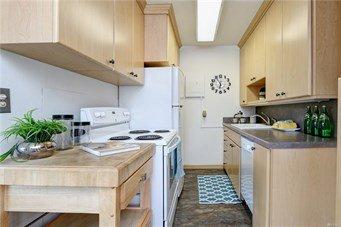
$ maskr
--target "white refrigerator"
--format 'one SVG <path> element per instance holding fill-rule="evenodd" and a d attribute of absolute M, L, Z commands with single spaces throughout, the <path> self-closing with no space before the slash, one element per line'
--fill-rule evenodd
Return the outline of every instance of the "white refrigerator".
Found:
<path fill-rule="evenodd" d="M 181 138 L 183 138 L 183 119 L 185 92 L 185 77 L 178 67 L 152 67 L 148 68 L 145 68 L 145 82 L 144 86 L 137 87 L 135 86 L 119 86 L 119 106 L 128 109 L 131 113 L 131 129 L 176 129 Z"/>

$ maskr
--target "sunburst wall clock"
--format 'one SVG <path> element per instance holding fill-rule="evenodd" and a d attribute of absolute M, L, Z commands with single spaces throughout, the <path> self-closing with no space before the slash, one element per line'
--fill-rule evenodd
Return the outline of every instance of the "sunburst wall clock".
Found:
<path fill-rule="evenodd" d="M 220 75 L 215 75 L 211 80 L 210 82 L 211 90 L 216 93 L 218 94 L 222 94 L 228 92 L 226 91 L 230 90 L 231 83 L 229 77 L 225 76 L 227 75 L 218 74 Z"/>

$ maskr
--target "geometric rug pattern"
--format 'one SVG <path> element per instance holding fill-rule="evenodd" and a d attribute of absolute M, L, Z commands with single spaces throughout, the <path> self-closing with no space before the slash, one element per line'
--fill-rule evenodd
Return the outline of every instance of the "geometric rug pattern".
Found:
<path fill-rule="evenodd" d="M 232 183 L 227 175 L 198 175 L 197 178 L 199 194 L 199 204 L 236 204 L 241 202 L 234 190 Z"/>

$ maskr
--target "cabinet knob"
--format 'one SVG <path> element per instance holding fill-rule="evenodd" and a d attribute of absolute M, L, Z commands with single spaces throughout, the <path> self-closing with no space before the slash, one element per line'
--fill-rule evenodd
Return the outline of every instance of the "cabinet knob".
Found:
<path fill-rule="evenodd" d="M 138 74 L 134 74 L 134 77 L 138 77 Z"/>
<path fill-rule="evenodd" d="M 130 72 L 129 74 L 133 76 L 134 76 L 134 72 Z"/>
<path fill-rule="evenodd" d="M 253 152 L 256 148 L 255 147 L 251 147 L 251 149 Z"/>
<path fill-rule="evenodd" d="M 115 60 L 114 59 L 110 59 L 109 62 L 110 64 L 114 64 L 115 62 Z"/>
<path fill-rule="evenodd" d="M 286 93 L 285 92 L 281 92 L 281 95 L 285 95 Z"/>
<path fill-rule="evenodd" d="M 276 93 L 276 97 L 280 96 L 280 93 Z"/>
<path fill-rule="evenodd" d="M 235 146 L 232 144 L 228 145 L 232 148 Z"/>
<path fill-rule="evenodd" d="M 147 174 L 145 173 L 141 176 L 140 181 L 141 182 L 142 182 L 146 180 L 147 178 Z"/>

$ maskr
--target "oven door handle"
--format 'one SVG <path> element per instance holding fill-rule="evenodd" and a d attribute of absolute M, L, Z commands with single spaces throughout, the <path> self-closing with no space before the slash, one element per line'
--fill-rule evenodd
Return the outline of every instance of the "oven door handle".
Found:
<path fill-rule="evenodd" d="M 176 141 L 175 144 L 170 147 L 165 148 L 167 149 L 167 150 L 165 154 L 165 156 L 167 156 L 177 147 L 179 147 L 177 146 L 181 143 L 181 139 L 180 136 L 177 135 L 175 139 L 174 140 Z"/>

